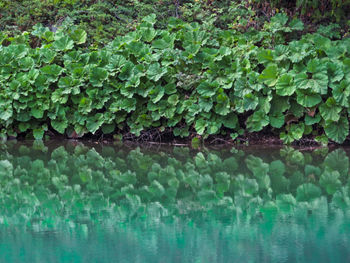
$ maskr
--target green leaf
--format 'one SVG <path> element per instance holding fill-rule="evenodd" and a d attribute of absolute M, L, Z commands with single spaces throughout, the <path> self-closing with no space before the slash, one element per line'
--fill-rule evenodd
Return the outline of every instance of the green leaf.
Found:
<path fill-rule="evenodd" d="M 60 120 L 54 119 L 56 120 L 51 120 L 51 126 L 57 131 L 62 134 L 66 133 L 65 132 L 65 130 L 68 126 L 68 121 L 66 120 Z"/>
<path fill-rule="evenodd" d="M 64 69 L 61 67 L 55 64 L 51 64 L 53 65 L 48 65 L 41 68 L 40 70 L 43 74 L 47 75 L 47 79 L 49 82 L 53 82 L 57 81 L 59 76 L 63 73 Z"/>
<path fill-rule="evenodd" d="M 206 128 L 208 124 L 207 120 L 202 119 L 198 119 L 195 123 L 195 128 L 198 134 L 201 135 L 204 133 L 205 129 Z"/>
<path fill-rule="evenodd" d="M 334 84 L 342 80 L 344 76 L 344 74 L 342 66 L 343 65 L 342 63 L 337 61 L 338 62 L 332 61 L 334 62 L 330 62 L 327 64 L 328 72 L 329 79 L 331 84 Z"/>
<path fill-rule="evenodd" d="M 175 106 L 176 106 L 179 100 L 179 98 L 177 94 L 172 94 L 174 95 L 169 96 L 167 101 L 168 101 L 169 104 Z"/>
<path fill-rule="evenodd" d="M 86 124 L 86 128 L 87 128 L 89 132 L 93 133 L 93 134 L 100 128 L 104 121 L 104 118 L 102 113 L 98 113 L 93 116 L 91 116 L 87 119 Z"/>
<path fill-rule="evenodd" d="M 327 146 L 329 142 L 328 138 L 325 134 L 321 134 L 323 135 L 317 136 L 315 137 L 315 141 L 322 145 L 323 146 Z"/>
<path fill-rule="evenodd" d="M 255 110 L 256 108 L 259 104 L 259 98 L 252 93 L 247 93 L 249 94 L 244 95 L 243 100 L 243 106 L 245 111 L 251 110 Z"/>
<path fill-rule="evenodd" d="M 6 121 L 10 119 L 13 115 L 13 109 L 11 103 L 6 103 L 0 102 L 0 119 Z"/>
<path fill-rule="evenodd" d="M 334 121 L 338 121 L 340 117 L 340 113 L 342 109 L 342 108 L 336 105 L 336 102 L 334 98 L 330 97 L 331 98 L 328 98 L 326 102 L 319 107 L 319 110 L 321 115 L 323 119 L 327 121 L 329 120 Z"/>
<path fill-rule="evenodd" d="M 196 89 L 197 92 L 201 95 L 205 97 L 211 97 L 215 95 L 216 93 L 217 88 L 216 87 L 212 85 L 207 82 L 201 82 Z"/>
<path fill-rule="evenodd" d="M 260 111 L 256 111 L 248 118 L 246 123 L 248 131 L 252 132 L 256 132 L 261 130 L 266 126 L 269 124 L 269 119 L 267 115 L 264 112 Z"/>
<path fill-rule="evenodd" d="M 215 108 L 215 112 L 219 114 L 219 115 L 223 115 L 223 116 L 227 115 L 230 111 L 230 101 L 228 97 L 225 93 L 220 93 L 216 98 L 217 105 L 216 103 Z"/>
<path fill-rule="evenodd" d="M 292 75 L 288 74 L 285 74 L 278 78 L 276 85 L 276 93 L 281 96 L 292 96 L 296 89 L 296 87 L 294 84 Z"/>
<path fill-rule="evenodd" d="M 289 27 L 291 28 L 291 30 L 301 31 L 304 30 L 304 24 L 300 19 L 295 18 L 289 23 Z"/>
<path fill-rule="evenodd" d="M 292 143 L 295 140 L 291 133 L 287 132 L 281 132 L 280 135 L 280 139 L 284 142 L 282 143 L 288 144 Z"/>
<path fill-rule="evenodd" d="M 313 117 L 312 117 L 308 115 L 305 116 L 305 124 L 308 125 L 312 125 L 320 122 L 321 118 L 320 114 L 317 114 Z"/>
<path fill-rule="evenodd" d="M 295 76 L 295 83 L 298 89 L 311 89 L 313 93 L 323 94 L 327 94 L 328 88 L 328 82 L 327 69 L 323 62 L 317 59 L 313 59 L 308 62 L 307 67 L 307 72 L 309 73 L 302 72 L 304 73 L 300 73 Z"/>
<path fill-rule="evenodd" d="M 302 138 L 304 131 L 305 128 L 304 123 L 300 123 L 296 124 L 292 124 L 289 129 L 289 133 L 291 133 L 292 137 L 296 140 L 298 140 Z"/>
<path fill-rule="evenodd" d="M 32 58 L 28 57 L 25 57 L 19 60 L 18 61 L 19 68 L 23 70 L 24 71 L 28 71 L 34 67 L 34 60 Z"/>
<path fill-rule="evenodd" d="M 338 143 L 343 143 L 348 135 L 349 133 L 349 123 L 347 118 L 343 116 L 337 121 L 326 121 L 324 129 L 326 134 L 328 138 Z"/>
<path fill-rule="evenodd" d="M 119 109 L 125 110 L 125 111 L 129 113 L 134 110 L 136 109 L 137 100 L 134 98 L 121 98 L 118 100 L 119 104 Z"/>
<path fill-rule="evenodd" d="M 155 103 L 159 102 L 162 98 L 163 97 L 165 92 L 165 88 L 163 86 L 157 85 L 159 86 L 154 87 L 150 92 L 149 94 L 152 102 Z"/>
<path fill-rule="evenodd" d="M 321 102 L 322 100 L 321 96 L 318 94 L 314 94 L 307 91 L 299 91 L 298 89 L 297 94 L 297 102 L 301 105 L 305 107 L 311 107 L 315 106 Z"/>
<path fill-rule="evenodd" d="M 55 103 L 57 102 L 61 104 L 65 104 L 68 100 L 68 96 L 69 95 L 65 94 L 65 90 L 63 88 L 59 88 L 57 89 L 52 93 L 51 98 L 52 102 Z"/>
<path fill-rule="evenodd" d="M 68 36 L 64 36 L 53 42 L 53 46 L 56 50 L 61 51 L 66 51 L 71 50 L 74 46 L 74 41 Z"/>
<path fill-rule="evenodd" d="M 29 123 L 25 123 L 21 122 L 18 127 L 20 132 L 24 132 L 28 130 L 30 128 L 30 124 Z"/>
<path fill-rule="evenodd" d="M 333 96 L 336 101 L 340 106 L 348 108 L 349 106 L 349 101 L 348 99 L 350 95 L 350 83 L 348 80 L 344 80 L 339 83 L 341 84 L 336 85 L 333 88 L 332 92 Z"/>
<path fill-rule="evenodd" d="M 142 18 L 142 21 L 150 24 L 153 25 L 156 23 L 156 14 L 153 13 L 153 14 L 148 15 Z"/>
<path fill-rule="evenodd" d="M 76 29 L 69 33 L 70 36 L 76 44 L 84 44 L 86 42 L 87 36 L 87 32 L 82 29 Z"/>
<path fill-rule="evenodd" d="M 116 126 L 113 122 L 112 124 L 103 124 L 102 126 L 102 130 L 103 134 L 109 134 L 113 132 L 114 132 Z"/>
<path fill-rule="evenodd" d="M 43 108 L 34 108 L 34 106 L 31 110 L 31 112 L 32 116 L 33 116 L 38 119 L 42 118 L 44 114 L 44 112 Z"/>
<path fill-rule="evenodd" d="M 275 128 L 280 128 L 284 125 L 285 121 L 285 116 L 281 112 L 279 113 L 274 113 L 269 115 L 270 125 Z"/>
<path fill-rule="evenodd" d="M 65 91 L 65 92 L 70 93 L 70 88 L 76 86 L 80 84 L 79 80 L 75 79 L 70 76 L 64 76 L 66 77 L 61 77 L 58 82 L 58 87 L 66 90 Z M 68 89 L 69 91 L 69 92 L 67 91 Z"/>
<path fill-rule="evenodd" d="M 265 84 L 270 87 L 275 85 L 277 81 L 277 77 L 278 71 L 277 65 L 273 64 L 274 65 L 270 65 L 264 69 L 262 73 L 260 74 L 259 79 L 259 80 Z"/>
<path fill-rule="evenodd" d="M 147 71 L 147 77 L 151 80 L 158 81 L 163 75 L 167 73 L 167 68 L 165 67 L 161 67 L 159 63 L 155 63 L 150 65 Z"/>
<path fill-rule="evenodd" d="M 142 31 L 142 36 L 144 41 L 146 42 L 150 42 L 156 37 L 157 33 L 157 31 L 153 28 L 143 28 Z"/>
<path fill-rule="evenodd" d="M 273 61 L 274 55 L 273 50 L 265 49 L 263 49 L 257 53 L 258 62 L 261 63 L 268 63 Z"/>
<path fill-rule="evenodd" d="M 92 68 L 90 72 L 89 79 L 90 83 L 95 87 L 101 87 L 103 86 L 103 82 L 108 79 L 108 73 L 106 69 L 99 67 L 95 67 L 97 68 Z"/>
<path fill-rule="evenodd" d="M 221 122 L 214 121 L 210 121 L 209 123 L 208 121 L 207 133 L 210 134 L 217 134 L 219 132 L 222 125 Z"/>
<path fill-rule="evenodd" d="M 236 114 L 231 112 L 232 113 L 227 114 L 222 120 L 223 125 L 227 128 L 234 129 L 238 126 L 238 118 Z"/>
<path fill-rule="evenodd" d="M 46 48 L 42 48 L 40 49 L 39 50 L 40 56 L 42 61 L 45 63 L 49 64 L 52 63 L 57 54 L 58 53 L 53 50 Z"/>
<path fill-rule="evenodd" d="M 41 140 L 43 138 L 44 134 L 44 130 L 41 128 L 37 128 L 39 129 L 33 129 L 33 135 L 36 140 Z"/>

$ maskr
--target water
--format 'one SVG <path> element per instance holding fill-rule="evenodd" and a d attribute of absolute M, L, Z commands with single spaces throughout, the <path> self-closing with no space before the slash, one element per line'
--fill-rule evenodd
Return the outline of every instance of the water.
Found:
<path fill-rule="evenodd" d="M 0 146 L 0 262 L 350 262 L 350 202 L 349 157 L 346 149 L 297 150 L 289 147 L 270 149 L 248 147 L 240 149 L 204 149 L 200 152 L 181 147 L 149 149 L 64 142 L 64 144 L 21 143 L 9 142 Z"/>

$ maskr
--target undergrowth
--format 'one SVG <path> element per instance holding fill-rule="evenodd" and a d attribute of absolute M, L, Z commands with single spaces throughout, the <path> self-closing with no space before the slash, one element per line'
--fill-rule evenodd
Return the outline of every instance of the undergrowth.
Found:
<path fill-rule="evenodd" d="M 98 132 L 105 134 L 122 134 L 129 133 L 138 136 L 144 131 L 151 129 L 170 132 L 176 137 L 187 137 L 193 132 L 204 138 L 213 135 L 229 135 L 233 139 L 246 133 L 263 132 L 279 135 L 286 144 L 310 136 L 323 144 L 330 140 L 342 144 L 349 133 L 348 116 L 349 112 L 350 78 L 350 38 L 342 37 L 340 29 L 335 24 L 320 28 L 316 33 L 300 35 L 305 26 L 299 19 L 290 19 L 282 13 L 276 15 L 259 30 L 253 28 L 243 31 L 236 29 L 220 30 L 211 23 L 187 23 L 175 18 L 170 19 L 166 29 L 155 29 L 156 15 L 146 16 L 133 32 L 117 37 L 102 48 L 86 47 L 87 33 L 78 27 L 60 27 L 55 32 L 41 25 L 35 26 L 32 32 L 11 37 L 2 32 L 0 42 L 0 128 L 2 137 L 32 136 L 38 140 L 53 131 L 75 138 Z"/>

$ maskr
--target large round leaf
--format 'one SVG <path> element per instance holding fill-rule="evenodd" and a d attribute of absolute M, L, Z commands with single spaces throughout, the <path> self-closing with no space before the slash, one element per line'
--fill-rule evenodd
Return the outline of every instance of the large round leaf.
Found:
<path fill-rule="evenodd" d="M 347 118 L 343 116 L 337 121 L 326 121 L 326 123 L 324 129 L 328 138 L 338 143 L 343 143 L 349 133 L 349 123 Z"/>
<path fill-rule="evenodd" d="M 298 89 L 297 94 L 297 102 L 301 105 L 305 107 L 312 107 L 316 105 L 322 101 L 322 99 L 320 95 L 318 94 L 314 94 L 310 92 L 306 91 L 299 91 Z"/>
<path fill-rule="evenodd" d="M 288 74 L 283 74 L 278 80 L 276 84 L 276 93 L 281 96 L 290 96 L 295 92 L 296 88 L 295 84 L 294 84 L 292 75 Z"/>
<path fill-rule="evenodd" d="M 60 38 L 53 43 L 54 48 L 59 51 L 66 51 L 72 49 L 74 46 L 74 41 L 68 36 L 64 36 Z"/>

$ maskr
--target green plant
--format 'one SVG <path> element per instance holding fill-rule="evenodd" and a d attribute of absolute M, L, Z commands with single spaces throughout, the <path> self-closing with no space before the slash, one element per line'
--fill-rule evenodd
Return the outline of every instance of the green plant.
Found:
<path fill-rule="evenodd" d="M 87 49 L 84 45 L 88 38 L 86 32 L 78 27 L 62 28 L 55 33 L 40 25 L 36 26 L 31 35 L 27 32 L 11 38 L 4 35 L 0 52 L 0 129 L 3 136 L 14 136 L 31 133 L 35 138 L 40 138 L 48 131 L 55 131 L 68 136 L 79 137 L 89 133 L 132 133 L 139 136 L 141 132 L 156 128 L 160 130 L 169 129 L 176 136 L 188 137 L 189 132 L 195 132 L 205 139 L 210 135 L 233 133 L 268 131 L 279 135 L 286 144 L 310 135 L 313 129 L 318 132 L 314 136 L 325 134 L 330 139 L 338 143 L 343 143 L 349 132 L 348 116 L 349 74 L 350 58 L 349 39 L 332 40 L 318 33 L 305 35 L 299 40 L 287 41 L 304 27 L 299 20 L 288 21 L 288 17 L 278 13 L 260 32 L 252 29 L 247 32 L 240 32 L 235 29 L 219 30 L 209 25 L 190 24 L 174 18 L 170 20 L 167 29 L 155 29 L 156 15 L 145 16 L 135 31 L 117 37 L 103 48 Z M 30 47 L 34 40 L 38 47 Z"/>

